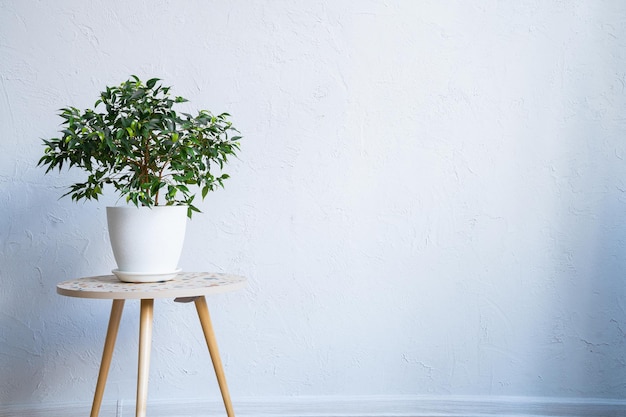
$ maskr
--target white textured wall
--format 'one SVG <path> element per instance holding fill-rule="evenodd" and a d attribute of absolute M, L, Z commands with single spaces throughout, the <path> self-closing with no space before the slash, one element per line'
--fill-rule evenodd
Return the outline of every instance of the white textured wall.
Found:
<path fill-rule="evenodd" d="M 246 291 L 213 297 L 210 303 L 233 397 L 422 394 L 548 396 L 626 398 L 626 107 L 626 3 L 619 1 L 241 1 L 64 1 L 48 2 L 0 0 L 0 404 L 90 402 L 109 310 L 108 302 L 64 298 L 55 294 L 56 281 L 108 271 L 114 266 L 106 235 L 104 207 L 115 202 L 114 195 L 99 203 L 76 203 L 58 198 L 79 172 L 45 176 L 35 165 L 43 150 L 39 138 L 55 136 L 60 121 L 55 110 L 65 105 L 92 106 L 102 86 L 120 83 L 131 74 L 160 77 L 191 101 L 191 107 L 230 112 L 245 137 L 240 159 L 232 163 L 226 190 L 211 194 L 191 223 L 181 266 L 186 269 L 228 271 L 246 275 L 251 283 Z M 156 305 L 150 399 L 193 398 L 218 395 L 193 307 L 160 300 Z M 128 302 L 104 400 L 134 399 L 138 307 Z"/>

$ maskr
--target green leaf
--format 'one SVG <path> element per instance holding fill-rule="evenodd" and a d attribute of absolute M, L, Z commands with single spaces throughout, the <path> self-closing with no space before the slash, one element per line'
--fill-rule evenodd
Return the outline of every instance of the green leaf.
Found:
<path fill-rule="evenodd" d="M 153 79 L 149 79 L 146 83 L 146 86 L 150 89 L 152 89 L 156 83 L 156 82 L 160 80 L 159 78 L 151 78 Z"/>

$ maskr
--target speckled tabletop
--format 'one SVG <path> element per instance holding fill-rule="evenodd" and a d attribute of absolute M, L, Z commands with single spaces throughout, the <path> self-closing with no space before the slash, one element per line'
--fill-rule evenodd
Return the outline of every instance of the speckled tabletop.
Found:
<path fill-rule="evenodd" d="M 246 283 L 246 277 L 222 273 L 196 272 L 181 272 L 176 277 L 169 281 L 149 283 L 127 283 L 120 281 L 115 275 L 105 275 L 74 279 L 62 282 L 57 285 L 57 293 L 67 296 L 83 298 L 110 299 L 143 299 L 189 297 L 213 294 L 239 289 L 244 287 Z"/>

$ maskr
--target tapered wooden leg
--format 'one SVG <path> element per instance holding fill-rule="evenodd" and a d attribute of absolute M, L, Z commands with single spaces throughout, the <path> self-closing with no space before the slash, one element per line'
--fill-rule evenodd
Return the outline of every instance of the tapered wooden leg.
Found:
<path fill-rule="evenodd" d="M 154 299 L 141 299 L 140 322 L 139 347 L 138 372 L 136 409 L 136 417 L 146 417 L 146 412 L 150 356 L 152 335 L 153 313 Z"/>
<path fill-rule="evenodd" d="M 230 397 L 222 364 L 219 354 L 218 348 L 213 329 L 205 297 L 201 296 L 195 299 L 195 303 L 206 341 L 214 368 L 228 417 L 235 417 Z"/>
<path fill-rule="evenodd" d="M 110 366 L 123 309 L 124 305 L 124 300 L 113 300 L 104 348 L 93 402 L 90 416 L 94 417 L 98 416 L 101 405 Z"/>

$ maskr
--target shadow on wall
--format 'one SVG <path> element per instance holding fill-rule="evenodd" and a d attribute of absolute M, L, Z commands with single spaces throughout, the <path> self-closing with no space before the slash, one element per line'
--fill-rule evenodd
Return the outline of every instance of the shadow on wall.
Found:
<path fill-rule="evenodd" d="M 621 398 L 625 387 L 626 367 L 626 314 L 625 303 L 626 239 L 626 200 L 620 191 L 613 186 L 614 180 L 607 176 L 603 184 L 597 184 L 583 194 L 572 194 L 572 199 L 564 202 L 563 212 L 564 222 L 556 240 L 557 254 L 557 297 L 562 297 L 561 304 L 569 308 L 557 311 L 553 325 L 555 347 L 561 349 L 567 345 L 567 354 L 561 359 L 570 365 L 563 367 L 570 375 L 559 375 L 571 381 L 572 390 L 571 395 L 591 395 L 604 398 Z M 593 190 L 605 190 L 595 200 Z"/>
<path fill-rule="evenodd" d="M 94 264 L 93 253 L 103 253 L 102 244 L 107 238 L 101 239 L 102 222 L 86 218 L 94 215 L 93 207 L 82 207 L 74 212 L 67 208 L 71 205 L 75 208 L 76 204 L 67 199 L 58 200 L 58 191 L 36 185 L 12 183 L 4 189 L 1 202 L 5 213 L 0 219 L 0 296 L 2 311 L 0 318 L 1 337 L 0 362 L 3 374 L 10 377 L 5 380 L 1 397 L 11 399 L 11 403 L 32 403 L 54 396 L 50 390 L 72 387 L 73 369 L 98 363 L 99 353 L 92 350 L 101 344 L 85 339 L 86 330 L 93 326 L 92 321 L 106 322 L 108 306 L 91 303 L 86 311 L 84 304 L 69 303 L 56 294 L 56 282 L 78 276 Z M 73 352 L 83 352 L 84 356 L 77 358 L 67 353 L 70 345 Z M 81 226 L 89 225 L 89 231 L 81 230 Z"/>
<path fill-rule="evenodd" d="M 560 376 L 575 381 L 572 395 L 591 395 L 607 398 L 622 398 L 626 383 L 626 284 L 626 185 L 626 145 L 624 141 L 626 126 L 622 120 L 626 103 L 623 81 L 624 69 L 620 58 L 624 53 L 623 45 L 613 42 L 626 36 L 625 26 L 614 28 L 593 26 L 587 42 L 605 40 L 586 57 L 572 56 L 566 66 L 589 76 L 576 78 L 565 78 L 564 98 L 570 105 L 570 115 L 564 122 L 565 139 L 562 146 L 570 164 L 559 177 L 562 192 L 558 214 L 560 221 L 559 230 L 555 237 L 559 286 L 557 290 L 568 310 L 558 312 L 554 327 L 556 342 L 568 345 L 567 363 L 570 374 Z M 610 15 L 615 12 L 604 5 L 597 5 L 593 10 L 600 15 Z M 591 74 L 587 70 L 590 60 L 598 65 Z M 598 22 L 607 17 L 599 16 Z"/>
<path fill-rule="evenodd" d="M 537 377 L 556 387 L 567 387 L 570 396 L 594 396 L 600 398 L 623 398 L 626 376 L 626 197 L 622 186 L 626 177 L 625 161 L 616 155 L 626 154 L 626 148 L 616 150 L 616 144 L 621 147 L 624 139 L 607 137 L 599 121 L 589 121 L 588 109 L 580 109 L 581 125 L 568 131 L 565 148 L 570 165 L 554 175 L 560 189 L 558 205 L 554 214 L 554 228 L 550 233 L 553 240 L 553 265 L 546 282 L 551 296 L 546 295 L 548 317 L 535 317 L 543 321 L 551 338 L 542 349 L 542 356 L 548 361 L 535 370 Z M 558 375 L 545 374 L 545 369 L 561 369 Z M 560 366 L 554 367 L 556 361 Z"/>
<path fill-rule="evenodd" d="M 586 8 L 585 30 L 578 31 L 565 41 L 576 44 L 576 48 L 565 48 L 563 55 L 554 57 L 553 67 L 559 69 L 558 76 L 550 79 L 550 86 L 553 90 L 550 117 L 541 120 L 539 125 L 544 153 L 542 163 L 545 173 L 543 185 L 553 193 L 554 203 L 543 229 L 546 264 L 539 267 L 542 284 L 535 296 L 542 308 L 538 309 L 528 304 L 528 334 L 542 334 L 543 346 L 528 346 L 528 360 L 535 364 L 525 376 L 528 381 L 537 381 L 532 389 L 536 395 L 564 395 L 622 399 L 626 383 L 626 224 L 626 152 L 624 113 L 626 98 L 624 93 L 623 42 L 626 26 L 598 25 L 615 13 L 611 5 L 597 3 Z M 547 62 L 537 61 L 533 69 L 539 71 Z"/>

